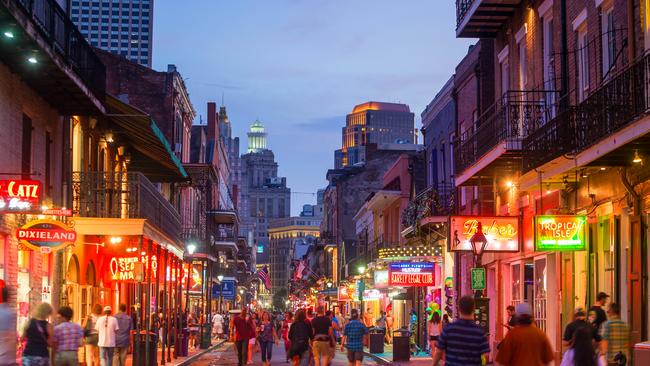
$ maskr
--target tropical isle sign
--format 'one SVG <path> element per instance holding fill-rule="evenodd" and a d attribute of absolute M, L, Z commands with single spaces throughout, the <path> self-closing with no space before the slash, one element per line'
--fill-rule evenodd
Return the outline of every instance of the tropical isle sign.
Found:
<path fill-rule="evenodd" d="M 578 251 L 586 249 L 586 216 L 562 215 L 542 215 L 535 217 L 535 246 L 537 251 Z"/>
<path fill-rule="evenodd" d="M 72 228 L 61 222 L 53 220 L 37 220 L 28 223 L 16 231 L 16 236 L 22 244 L 31 249 L 46 252 L 58 249 L 68 244 L 73 244 L 76 240 L 77 233 Z"/>

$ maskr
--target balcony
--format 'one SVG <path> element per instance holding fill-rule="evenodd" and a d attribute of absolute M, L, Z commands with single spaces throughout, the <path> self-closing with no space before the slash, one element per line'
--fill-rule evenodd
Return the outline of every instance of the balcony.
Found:
<path fill-rule="evenodd" d="M 136 172 L 121 173 L 103 172 L 74 172 L 72 181 L 73 197 L 73 214 L 81 217 L 137 219 L 146 219 L 147 223 L 155 227 L 164 233 L 172 240 L 178 240 L 181 235 L 181 228 L 180 215 L 176 210 L 160 193 L 157 189 L 142 173 Z"/>
<path fill-rule="evenodd" d="M 531 132 L 544 125 L 554 117 L 556 113 L 555 101 L 559 100 L 557 91 L 535 90 L 529 91 L 511 91 L 507 92 L 481 115 L 476 122 L 477 128 L 464 133 L 454 146 L 455 164 L 458 173 L 456 177 L 456 185 L 481 185 L 481 181 L 490 182 L 495 174 L 501 175 L 511 173 L 521 168 L 522 140 Z"/>
<path fill-rule="evenodd" d="M 405 210 L 402 217 L 402 228 L 403 226 L 402 236 L 406 237 L 410 237 L 417 232 L 417 228 L 423 225 L 425 219 L 432 217 L 442 217 L 446 222 L 446 217 L 454 213 L 455 207 L 455 185 L 447 183 L 439 183 L 435 186 L 431 186 L 416 196 L 409 204 Z"/>
<path fill-rule="evenodd" d="M 650 55 L 646 55 L 611 77 L 599 88 L 578 105 L 569 108 L 543 126 L 537 129 L 524 139 L 523 146 L 525 153 L 523 171 L 527 172 L 562 156 L 569 155 L 575 157 L 597 145 L 592 154 L 576 161 L 574 165 L 613 166 L 626 166 L 631 165 L 632 156 L 637 152 L 642 155 L 649 153 L 650 140 L 647 127 L 631 125 L 643 119 L 650 107 Z"/>
<path fill-rule="evenodd" d="M 83 36 L 55 0 L 0 0 L 0 24 L 5 32 L 11 32 L 13 37 L 4 37 L 0 42 L 0 59 L 53 106 L 63 114 L 92 114 L 105 111 L 102 103 L 105 93 L 105 67 Z"/>
<path fill-rule="evenodd" d="M 490 38 L 495 37 L 497 33 L 503 26 L 509 18 L 521 4 L 521 0 L 456 0 L 456 21 L 457 19 L 456 32 L 458 38 Z"/>

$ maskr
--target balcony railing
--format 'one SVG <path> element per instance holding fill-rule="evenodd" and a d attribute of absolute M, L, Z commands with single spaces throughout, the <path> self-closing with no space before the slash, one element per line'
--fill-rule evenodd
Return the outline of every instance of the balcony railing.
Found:
<path fill-rule="evenodd" d="M 72 185 L 73 191 L 73 214 L 84 217 L 111 218 L 133 218 L 146 219 L 148 223 L 158 228 L 174 240 L 180 238 L 181 230 L 180 215 L 172 205 L 164 198 L 153 184 L 142 174 L 138 172 L 119 173 L 107 172 L 74 172 Z"/>
<path fill-rule="evenodd" d="M 483 156 L 500 144 L 505 143 L 506 150 L 515 151 L 521 150 L 522 139 L 531 132 L 542 126 L 556 114 L 555 103 L 559 99 L 557 91 L 535 90 L 529 91 L 508 91 L 502 97 L 480 116 L 476 123 L 477 128 L 473 131 L 469 131 L 462 134 L 460 140 L 455 145 L 456 169 L 461 172 L 473 165 Z"/>
<path fill-rule="evenodd" d="M 472 6 L 474 0 L 457 0 L 456 3 L 456 19 L 457 21 L 456 26 L 459 27 L 462 23 L 465 18 L 465 17 Z"/>
<path fill-rule="evenodd" d="M 80 32 L 64 11 L 55 0 L 11 0 L 20 5 L 19 6 L 33 22 L 41 34 L 50 44 L 57 53 L 64 58 L 66 62 L 100 101 L 104 98 L 105 90 L 106 73 L 104 65 Z"/>
<path fill-rule="evenodd" d="M 443 183 L 438 183 L 437 185 L 428 188 L 416 196 L 414 200 L 409 203 L 402 216 L 402 224 L 403 228 L 413 227 L 417 225 L 423 218 L 431 216 L 446 216 L 453 213 L 455 202 L 454 198 L 455 194 L 455 188 L 453 184 Z"/>
<path fill-rule="evenodd" d="M 556 158 L 565 154 L 576 154 L 604 139 L 634 121 L 647 112 L 650 107 L 650 55 L 646 55 L 617 74 L 613 76 L 597 90 L 576 106 L 569 108 L 545 125 L 533 132 L 524 140 L 523 145 L 525 152 L 524 171 L 529 171 Z"/>

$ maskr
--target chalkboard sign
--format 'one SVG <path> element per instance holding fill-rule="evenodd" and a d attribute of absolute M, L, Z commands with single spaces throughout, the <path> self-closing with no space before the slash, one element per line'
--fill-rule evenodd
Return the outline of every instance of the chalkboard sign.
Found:
<path fill-rule="evenodd" d="M 480 298 L 475 300 L 475 318 L 476 324 L 482 328 L 486 334 L 489 334 L 490 323 L 489 322 L 489 298 Z"/>

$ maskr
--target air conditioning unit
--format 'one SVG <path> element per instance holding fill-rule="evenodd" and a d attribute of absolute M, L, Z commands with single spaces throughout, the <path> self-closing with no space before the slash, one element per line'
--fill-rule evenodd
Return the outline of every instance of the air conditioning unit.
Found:
<path fill-rule="evenodd" d="M 182 149 L 182 144 L 180 143 L 176 143 L 175 142 L 173 151 L 176 153 L 180 153 Z"/>

